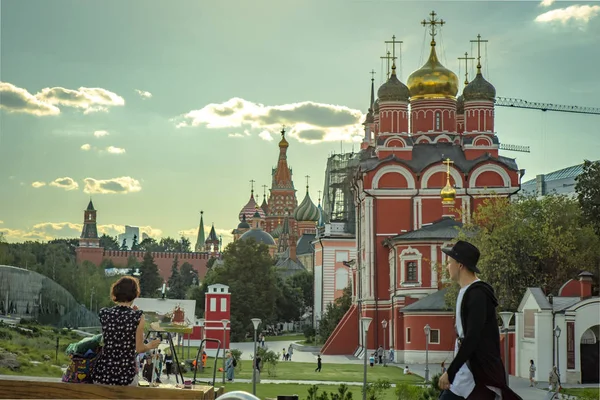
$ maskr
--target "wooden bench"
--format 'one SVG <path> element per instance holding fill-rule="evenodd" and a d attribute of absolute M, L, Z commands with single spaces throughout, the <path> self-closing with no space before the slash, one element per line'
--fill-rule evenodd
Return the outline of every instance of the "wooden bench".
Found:
<path fill-rule="evenodd" d="M 157 399 L 176 399 L 213 400 L 225 392 L 223 387 L 216 390 L 211 386 L 194 385 L 193 389 L 136 387 L 128 386 L 106 386 L 90 384 L 77 384 L 58 382 L 54 379 L 23 377 L 14 377 L 26 379 L 9 379 L 2 377 L 0 381 L 0 399 L 142 399 L 146 400 Z"/>

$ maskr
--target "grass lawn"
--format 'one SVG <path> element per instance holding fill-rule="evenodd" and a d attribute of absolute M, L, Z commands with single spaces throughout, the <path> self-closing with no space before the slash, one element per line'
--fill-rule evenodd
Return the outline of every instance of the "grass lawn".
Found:
<path fill-rule="evenodd" d="M 600 388 L 563 388 L 559 393 L 575 396 L 581 397 L 583 399 L 600 399 Z"/>
<path fill-rule="evenodd" d="M 308 394 L 308 390 L 312 385 L 290 384 L 265 384 L 261 383 L 257 385 L 257 391 L 256 396 L 262 399 L 269 398 L 276 399 L 278 395 L 298 395 L 301 400 L 305 399 Z M 229 383 L 225 385 L 226 392 L 236 391 L 240 390 L 250 393 L 252 392 L 252 383 Z M 358 399 L 362 398 L 361 386 L 349 386 L 353 398 Z M 334 385 L 320 385 L 318 394 L 324 391 L 337 393 L 338 386 Z M 392 388 L 387 390 L 380 400 L 394 400 L 397 398 L 393 395 L 396 389 Z"/>
<path fill-rule="evenodd" d="M 268 376 L 266 369 L 261 373 L 261 379 L 280 380 L 332 381 L 347 382 L 362 382 L 363 378 L 363 364 L 324 364 L 321 372 L 315 372 L 316 363 L 284 362 L 278 362 L 276 370 L 276 376 Z M 385 379 L 392 383 L 419 383 L 423 382 L 423 378 L 416 375 L 404 375 L 402 368 L 377 366 L 372 368 L 368 366 L 368 373 L 367 378 L 369 382 L 374 382 L 380 379 Z M 236 370 L 235 377 L 238 379 L 252 379 L 252 364 L 250 360 L 243 360 L 241 370 Z M 207 367 L 204 373 L 198 373 L 204 380 L 207 377 L 212 377 L 212 364 L 207 362 Z M 218 371 L 217 377 L 221 376 Z"/>

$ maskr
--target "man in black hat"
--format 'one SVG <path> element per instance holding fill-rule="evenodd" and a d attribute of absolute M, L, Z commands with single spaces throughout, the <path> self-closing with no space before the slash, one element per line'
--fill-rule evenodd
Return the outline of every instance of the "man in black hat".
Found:
<path fill-rule="evenodd" d="M 517 400 L 522 399 L 509 388 L 500 354 L 500 340 L 498 323 L 495 310 L 498 304 L 493 288 L 488 284 L 478 279 L 476 273 L 480 272 L 477 266 L 480 255 L 479 249 L 467 242 L 459 241 L 451 248 L 441 249 L 448 257 L 447 269 L 451 280 L 461 285 L 456 304 L 456 328 L 457 336 L 454 359 L 446 372 L 439 378 L 439 386 L 443 391 L 439 399 L 445 400 L 458 399 L 481 400 L 492 400 L 500 398 L 504 400 Z"/>

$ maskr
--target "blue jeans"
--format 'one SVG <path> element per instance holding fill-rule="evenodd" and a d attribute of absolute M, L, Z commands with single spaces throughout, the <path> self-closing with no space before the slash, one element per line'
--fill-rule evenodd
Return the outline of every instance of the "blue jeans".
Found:
<path fill-rule="evenodd" d="M 449 390 L 444 390 L 441 394 L 439 398 L 439 400 L 464 400 L 464 398 L 455 394 Z"/>

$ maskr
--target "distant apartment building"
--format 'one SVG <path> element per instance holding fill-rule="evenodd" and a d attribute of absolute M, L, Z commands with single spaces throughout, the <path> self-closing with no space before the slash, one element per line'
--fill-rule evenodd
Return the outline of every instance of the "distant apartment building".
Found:
<path fill-rule="evenodd" d="M 139 227 L 126 225 L 125 228 L 125 233 L 118 235 L 119 246 L 122 246 L 124 239 L 127 250 L 131 250 L 132 245 L 135 237 L 137 238 L 137 242 L 138 244 L 145 239 L 149 237 L 147 234 L 142 232 L 140 237 L 140 231 Z"/>
<path fill-rule="evenodd" d="M 534 195 L 538 197 L 554 194 L 560 194 L 572 196 L 576 196 L 575 188 L 576 184 L 576 179 L 583 171 L 583 163 L 582 163 L 545 174 L 541 174 L 530 180 L 523 183 L 521 187 L 522 194 L 527 195 Z"/>

